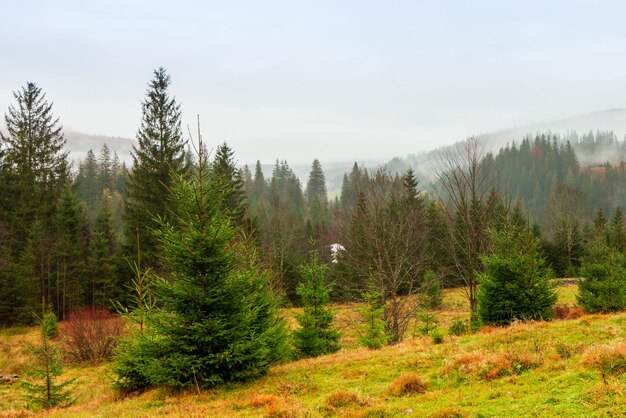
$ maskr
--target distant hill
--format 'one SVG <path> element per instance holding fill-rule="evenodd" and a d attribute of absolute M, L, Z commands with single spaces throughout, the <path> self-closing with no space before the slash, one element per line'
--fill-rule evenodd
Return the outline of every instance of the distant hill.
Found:
<path fill-rule="evenodd" d="M 94 151 L 97 155 L 104 144 L 107 144 L 112 153 L 117 152 L 119 159 L 129 164 L 132 160 L 131 153 L 132 147 L 135 141 L 129 138 L 105 136 L 106 135 L 94 135 L 86 134 L 70 130 L 65 130 L 64 134 L 67 141 L 66 147 L 70 152 L 70 159 L 77 163 L 84 158 L 90 149 Z"/>
<path fill-rule="evenodd" d="M 477 137 L 485 147 L 485 151 L 490 151 L 497 153 L 499 149 L 514 142 L 519 143 L 524 137 L 547 133 L 553 134 L 562 139 L 570 140 L 576 151 L 580 162 L 584 165 L 600 164 L 608 161 L 614 164 L 626 158 L 619 143 L 623 141 L 626 135 L 626 108 L 613 109 L 585 114 L 549 122 L 541 122 L 479 135 Z M 434 180 L 436 169 L 443 153 L 452 147 L 458 146 L 461 142 L 419 154 L 410 154 L 403 158 L 395 158 L 385 164 L 393 172 L 404 172 L 410 167 L 414 169 L 419 178 L 426 182 Z M 615 143 L 602 146 L 589 148 L 576 143 L 583 140 L 589 132 L 604 132 L 611 131 L 614 135 Z"/>

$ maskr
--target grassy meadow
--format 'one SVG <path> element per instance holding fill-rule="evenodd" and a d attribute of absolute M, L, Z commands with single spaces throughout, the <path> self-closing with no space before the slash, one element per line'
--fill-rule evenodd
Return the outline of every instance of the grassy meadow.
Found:
<path fill-rule="evenodd" d="M 368 417 L 404 416 L 429 417 L 465 417 L 542 416 L 581 417 L 599 416 L 614 417 L 626 415 L 626 313 L 613 315 L 583 315 L 572 309 L 572 318 L 548 322 L 518 323 L 505 328 L 486 327 L 474 334 L 455 337 L 446 334 L 443 343 L 437 344 L 410 328 L 406 339 L 398 345 L 373 351 L 357 347 L 353 325 L 358 317 L 355 304 L 335 305 L 337 325 L 343 330 L 342 349 L 335 354 L 273 366 L 268 375 L 254 382 L 227 385 L 213 390 L 172 393 L 160 388 L 122 399 L 112 389 L 107 365 L 67 365 L 64 377 L 77 379 L 71 391 L 76 400 L 71 407 L 38 413 L 53 416 L 96 416 L 135 417 L 139 416 L 258 417 L 314 417 L 337 416 Z M 37 339 L 35 328 L 13 328 L 0 331 L 0 373 L 19 373 L 29 359 L 22 346 Z M 454 318 L 468 315 L 468 308 L 461 289 L 445 290 L 443 307 L 436 312 L 440 328 L 445 330 Z M 19 384 L 0 384 L 0 415 L 25 416 L 37 413 L 26 410 Z M 576 285 L 559 287 L 560 305 L 575 305 Z M 292 319 L 295 310 L 285 309 L 285 315 Z"/>

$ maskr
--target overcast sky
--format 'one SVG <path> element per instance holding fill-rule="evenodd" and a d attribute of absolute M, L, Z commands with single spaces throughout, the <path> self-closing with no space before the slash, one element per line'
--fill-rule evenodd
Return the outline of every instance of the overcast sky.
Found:
<path fill-rule="evenodd" d="M 279 157 L 297 163 L 313 160 L 385 159 L 430 149 L 474 134 L 626 105 L 626 1 L 378 1 L 356 0 L 330 1 L 159 1 L 155 0 L 57 1 L 0 0 L 2 20 L 0 27 L 0 109 L 4 113 L 13 99 L 11 93 L 30 80 L 39 84 L 55 104 L 55 111 L 66 128 L 94 134 L 134 137 L 140 120 L 140 104 L 154 68 L 164 65 L 173 79 L 172 91 L 183 108 L 185 125 L 200 115 L 206 140 L 213 142 L 226 140 L 234 147 L 241 163 L 260 159 L 268 163 Z"/>

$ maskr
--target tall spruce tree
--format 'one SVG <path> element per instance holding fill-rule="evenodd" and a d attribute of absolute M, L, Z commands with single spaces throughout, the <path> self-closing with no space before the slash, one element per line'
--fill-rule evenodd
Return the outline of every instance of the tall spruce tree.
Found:
<path fill-rule="evenodd" d="M 237 169 L 234 158 L 234 152 L 224 141 L 217 149 L 212 165 L 212 169 L 215 174 L 215 178 L 218 182 L 225 195 L 222 201 L 222 209 L 227 211 L 234 220 L 239 224 L 243 223 L 246 210 L 246 196 L 244 186 L 244 180 L 241 172 Z"/>
<path fill-rule="evenodd" d="M 0 134 L 0 147 L 3 155 L 4 191 L 8 193 L 3 195 L 4 219 L 11 238 L 9 253 L 12 261 L 7 268 L 15 271 L 7 275 L 5 285 L 21 293 L 32 292 L 31 294 L 14 295 L 11 311 L 13 317 L 28 321 L 32 320 L 32 311 L 39 311 L 38 306 L 44 296 L 46 303 L 51 302 L 54 273 L 50 267 L 53 255 L 50 249 L 54 243 L 56 222 L 51 222 L 55 217 L 59 198 L 68 178 L 67 151 L 64 151 L 65 140 L 59 120 L 52 112 L 52 103 L 48 102 L 44 93 L 35 83 L 28 82 L 20 91 L 13 93 L 16 103 L 10 106 L 5 116 L 6 131 Z"/>
<path fill-rule="evenodd" d="M 318 159 L 314 159 L 306 186 L 305 196 L 309 217 L 307 225 L 310 229 L 309 234 L 310 238 L 317 240 L 325 229 L 327 228 L 330 221 L 330 214 L 328 208 L 327 190 L 325 176 L 321 165 Z"/>
<path fill-rule="evenodd" d="M 149 82 L 146 97 L 142 104 L 142 121 L 137 135 L 138 145 L 132 147 L 133 167 L 129 179 L 126 215 L 126 229 L 127 241 L 131 247 L 130 253 L 136 254 L 135 237 L 138 232 L 141 237 L 142 252 L 144 256 L 144 265 L 154 266 L 158 263 L 155 258 L 156 242 L 153 230 L 158 227 L 157 218 L 167 220 L 169 216 L 168 210 L 169 192 L 173 175 L 182 173 L 186 170 L 185 147 L 181 129 L 181 113 L 180 106 L 169 92 L 171 80 L 164 68 L 155 69 L 153 79 Z"/>

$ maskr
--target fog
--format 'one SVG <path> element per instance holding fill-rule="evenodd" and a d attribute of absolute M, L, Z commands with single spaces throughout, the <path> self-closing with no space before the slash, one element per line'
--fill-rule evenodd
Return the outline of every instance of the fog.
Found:
<path fill-rule="evenodd" d="M 12 92 L 30 80 L 39 84 L 55 104 L 55 111 L 66 128 L 89 134 L 133 138 L 140 121 L 140 105 L 153 69 L 161 65 L 168 69 L 173 81 L 172 92 L 183 106 L 185 123 L 192 123 L 200 114 L 205 138 L 215 144 L 225 140 L 234 147 L 241 163 L 251 163 L 258 159 L 270 164 L 277 158 L 302 165 L 317 157 L 325 161 L 380 160 L 424 151 L 474 135 L 626 105 L 626 29 L 622 21 L 626 8 L 621 2 L 541 1 L 517 2 L 478 1 L 388 2 L 351 1 L 337 2 L 251 2 L 131 1 L 110 0 L 105 2 L 57 1 L 7 1 L 2 4 L 0 87 L 0 111 L 4 112 L 12 100 Z"/>

